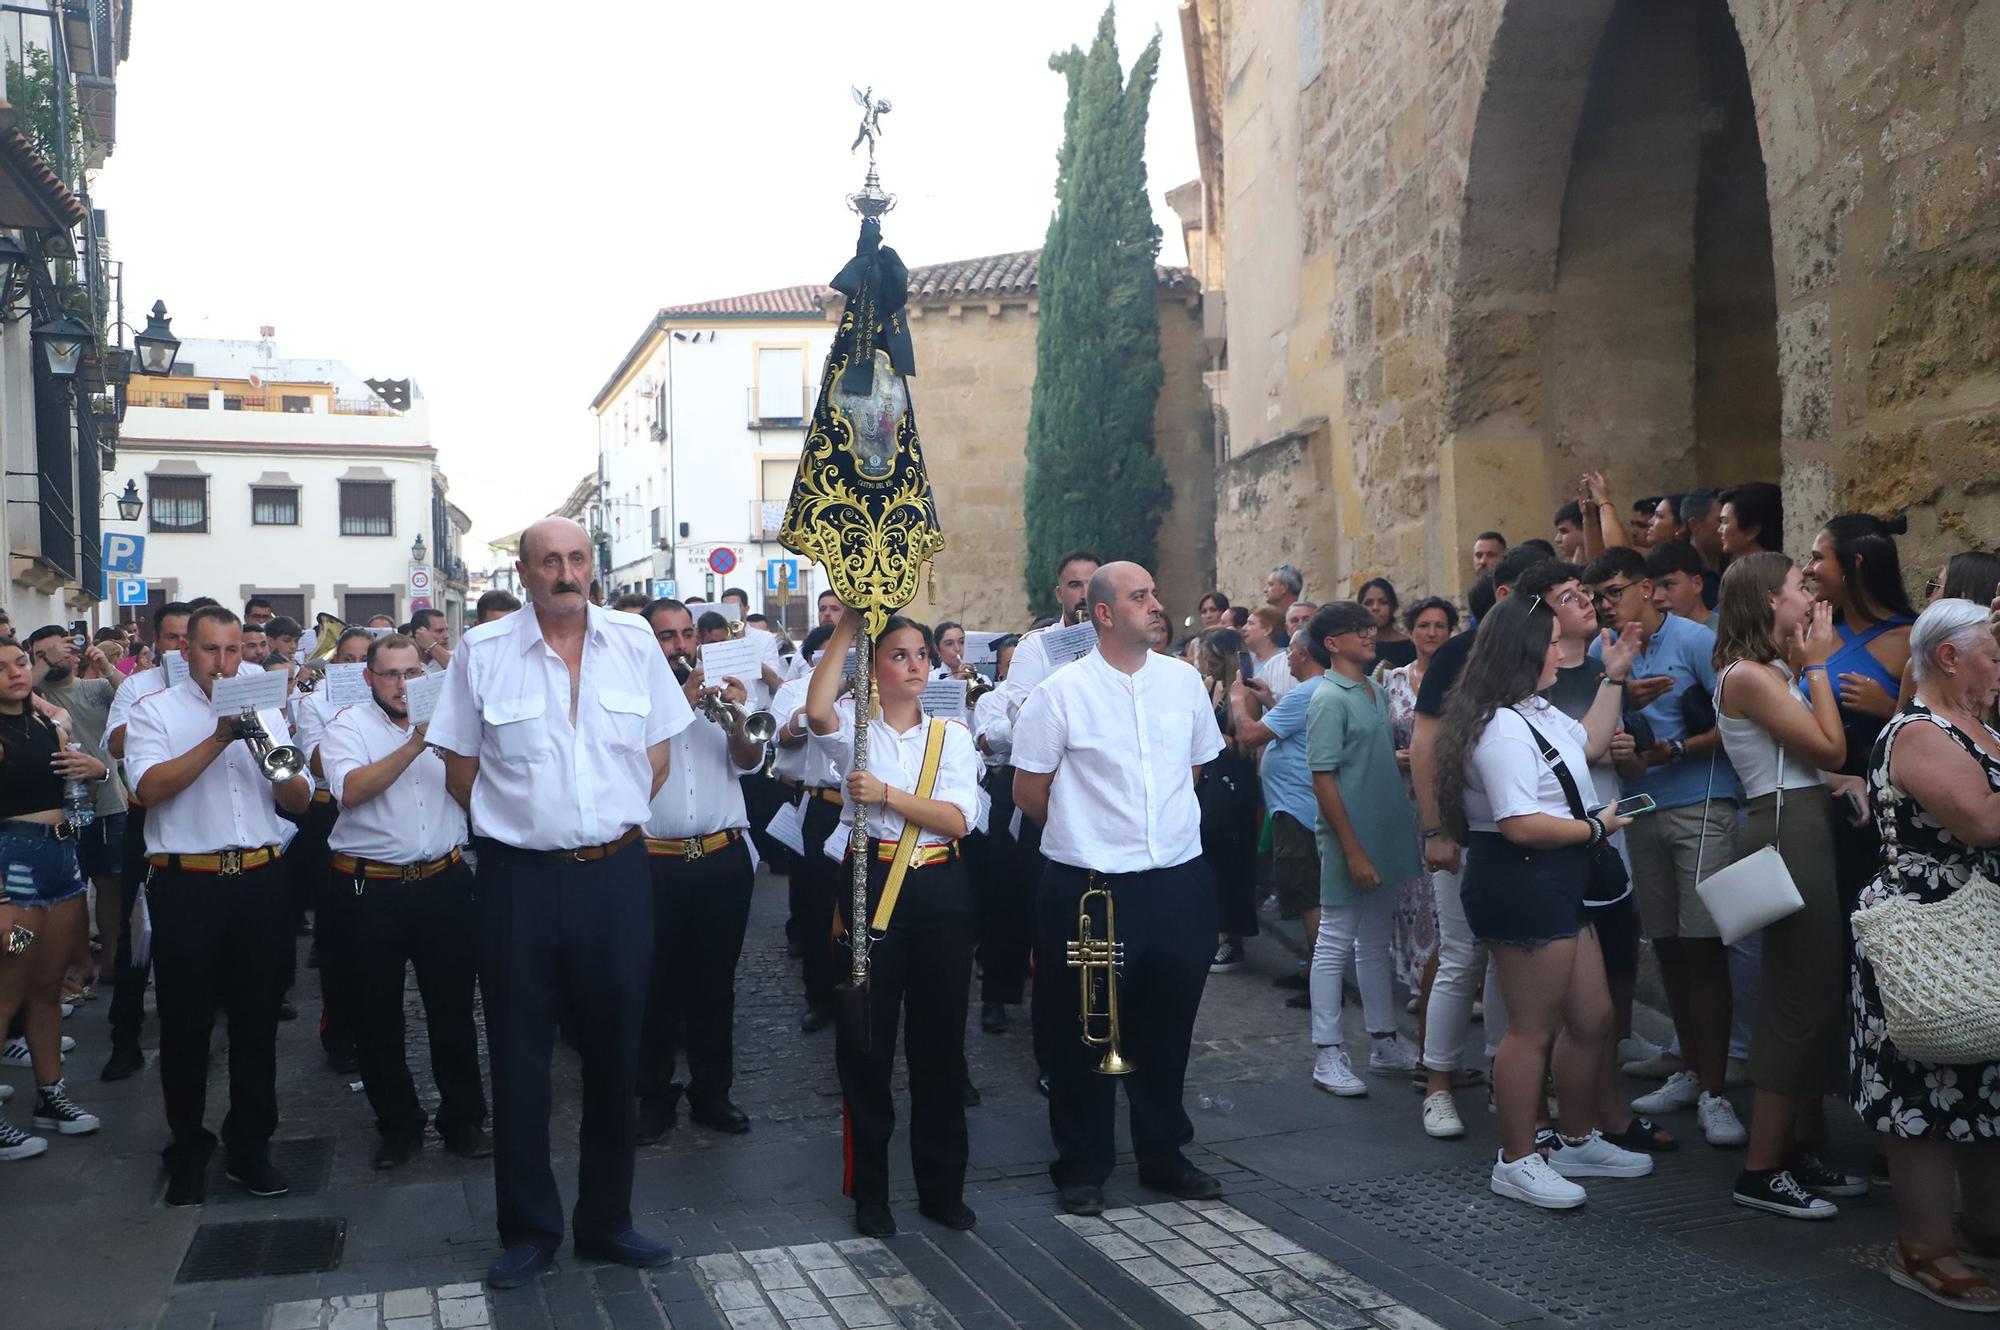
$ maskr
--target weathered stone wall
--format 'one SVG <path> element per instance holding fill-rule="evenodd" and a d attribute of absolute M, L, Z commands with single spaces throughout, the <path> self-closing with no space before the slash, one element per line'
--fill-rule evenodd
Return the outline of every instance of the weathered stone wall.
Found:
<path fill-rule="evenodd" d="M 918 371 L 912 393 L 947 544 L 935 566 L 936 603 L 921 595 L 913 611 L 934 620 L 955 619 L 979 630 L 1024 629 L 1030 618 L 1023 576 L 1025 446 L 1035 369 L 1036 312 L 1033 302 L 1016 297 L 1003 300 L 912 305 L 911 328 Z M 1176 498 L 1160 529 L 1161 567 L 1154 571 L 1163 598 L 1171 606 L 1200 596 L 1213 566 L 1212 416 L 1200 380 L 1206 365 L 1201 339 L 1199 303 L 1190 292 L 1162 289 L 1160 306 L 1162 354 L 1166 375 L 1155 418 L 1156 442 Z"/>
<path fill-rule="evenodd" d="M 1658 200 L 1611 181 L 1636 169 L 1684 173 L 1685 161 L 1607 161 L 1571 180 L 1591 77 L 1614 0 L 1461 0 L 1428 6 L 1389 0 L 1237 1 L 1225 14 L 1230 459 L 1221 479 L 1218 562 L 1228 591 L 1305 540 L 1295 527 L 1242 520 L 1256 496 L 1334 485 L 1306 519 L 1333 535 L 1325 558 L 1336 582 L 1379 570 L 1414 590 L 1461 588 L 1470 534 L 1494 525 L 1517 537 L 1542 531 L 1577 469 L 1602 464 L 1627 498 L 1769 458 L 1769 360 L 1775 347 L 1778 449 L 1788 504 L 1788 548 L 1803 549 L 1827 514 L 1855 508 L 1911 511 L 1911 582 L 1955 548 L 2000 544 L 2000 63 L 2000 0 L 1728 0 L 1743 50 L 1769 215 L 1775 335 L 1723 304 L 1691 325 L 1680 293 L 1665 307 L 1635 306 L 1646 268 L 1664 281 L 1670 246 L 1743 231 L 1724 215 L 1704 221 L 1670 198 L 1682 239 L 1637 246 L 1644 263 L 1622 286 L 1589 291 L 1618 261 L 1586 246 L 1615 234 L 1620 245 L 1650 230 Z M 1301 399 L 1333 375 L 1342 389 L 1328 426 L 1330 465 L 1289 437 L 1314 414 Z M 1297 217 L 1293 252 L 1272 212 L 1287 182 Z M 1303 382 L 1278 389 L 1276 417 L 1265 420 L 1279 355 Z M 1720 101 L 1670 99 L 1709 131 Z M 1301 357 L 1292 346 L 1324 319 L 1325 352 Z M 1647 379 L 1624 378 L 1645 352 L 1674 359 Z M 1741 375 L 1689 381 L 1698 360 Z M 1682 258 L 1692 299 L 1716 299 Z M 1649 448 L 1688 463 L 1677 472 L 1646 460 Z M 1721 271 L 1754 272 L 1755 257 L 1735 253 Z M 1612 319 L 1614 336 L 1591 336 L 1590 319 Z M 1646 78 L 1672 68 L 1658 50 Z"/>

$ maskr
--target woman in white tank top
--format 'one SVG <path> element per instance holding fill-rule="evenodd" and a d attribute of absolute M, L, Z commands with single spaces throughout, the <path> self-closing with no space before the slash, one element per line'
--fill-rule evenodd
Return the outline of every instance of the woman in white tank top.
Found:
<path fill-rule="evenodd" d="M 1782 554 L 1762 552 L 1733 561 L 1723 578 L 1716 625 L 1716 708 L 1723 749 L 1742 782 L 1749 816 L 1739 846 L 1745 854 L 1776 843 L 1805 908 L 1763 929 L 1761 1009 L 1751 1048 L 1750 1071 L 1756 1090 L 1747 1157 L 1733 1199 L 1748 1207 L 1800 1219 L 1832 1219 L 1838 1210 L 1826 1197 L 1859 1195 L 1866 1181 L 1837 1172 L 1819 1161 L 1814 1148 L 1825 1135 L 1824 1096 L 1843 1082 L 1842 1001 L 1846 977 L 1842 922 L 1830 837 L 1831 799 L 1819 772 L 1839 768 L 1845 753 L 1845 735 L 1825 664 L 1840 642 L 1825 607 L 1816 605 L 1797 567 Z M 1807 675 L 1811 706 L 1794 691 L 1793 661 Z"/>

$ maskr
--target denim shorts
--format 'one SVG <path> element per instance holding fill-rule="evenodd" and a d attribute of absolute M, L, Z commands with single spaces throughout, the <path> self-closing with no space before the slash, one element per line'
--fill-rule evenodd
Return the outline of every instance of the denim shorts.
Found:
<path fill-rule="evenodd" d="M 1577 936 L 1585 924 L 1584 898 L 1589 870 L 1588 856 L 1581 845 L 1554 850 L 1530 851 L 1509 842 L 1497 832 L 1470 832 L 1460 890 L 1462 905 L 1469 928 L 1478 941 L 1530 948 Z"/>
<path fill-rule="evenodd" d="M 19 828 L 19 824 L 0 824 L 0 885 L 10 906 L 36 908 L 59 904 L 84 893 L 88 889 L 79 872 L 74 840 L 57 841 L 52 835 Z"/>
<path fill-rule="evenodd" d="M 81 873 L 86 879 L 121 876 L 123 869 L 123 849 L 128 815 L 124 812 L 109 814 L 100 814 L 80 832 L 75 844 Z"/>

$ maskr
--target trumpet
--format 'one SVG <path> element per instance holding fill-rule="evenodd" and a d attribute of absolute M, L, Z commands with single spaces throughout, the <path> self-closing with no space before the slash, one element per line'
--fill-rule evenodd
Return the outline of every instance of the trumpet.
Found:
<path fill-rule="evenodd" d="M 719 690 L 703 689 L 697 703 L 697 709 L 705 719 L 720 726 L 725 734 L 733 738 L 741 737 L 753 743 L 765 744 L 775 737 L 777 726 L 775 716 L 767 710 L 749 712 L 740 704 L 723 700 Z M 678 682 L 685 684 L 691 676 L 693 668 L 684 656 L 670 657 L 670 664 Z"/>
<path fill-rule="evenodd" d="M 1077 937 L 1066 944 L 1067 967 L 1079 970 L 1080 999 L 1079 1018 L 1085 1045 L 1106 1050 L 1094 1071 L 1114 1076 L 1129 1074 L 1134 1068 L 1122 1055 L 1118 986 L 1119 971 L 1123 962 L 1123 948 L 1116 938 L 1114 899 L 1106 887 L 1090 887 L 1079 898 Z M 1101 936 L 1097 935 L 1092 914 L 1093 898 L 1102 898 L 1103 927 Z"/>
<path fill-rule="evenodd" d="M 246 744 L 264 776 L 273 783 L 280 783 L 294 779 L 304 774 L 307 768 L 307 757 L 301 748 L 291 744 L 274 744 L 268 727 L 259 713 L 246 711 L 236 723 L 236 733 Z"/>

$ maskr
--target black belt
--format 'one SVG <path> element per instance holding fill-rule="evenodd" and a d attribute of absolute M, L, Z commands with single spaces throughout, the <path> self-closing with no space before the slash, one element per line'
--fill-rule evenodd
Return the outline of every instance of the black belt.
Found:
<path fill-rule="evenodd" d="M 67 820 L 53 824 L 17 819 L 0 819 L 0 831 L 15 835 L 31 835 L 66 842 L 74 838 L 78 829 Z"/>

